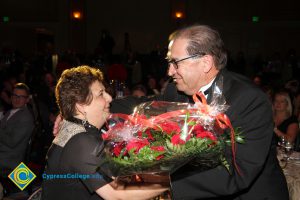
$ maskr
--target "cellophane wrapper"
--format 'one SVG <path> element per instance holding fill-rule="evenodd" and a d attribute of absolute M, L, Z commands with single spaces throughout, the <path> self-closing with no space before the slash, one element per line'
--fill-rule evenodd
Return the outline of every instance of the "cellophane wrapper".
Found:
<path fill-rule="evenodd" d="M 195 104 L 173 102 L 157 101 L 146 102 L 136 107 L 131 115 L 117 114 L 111 115 L 108 121 L 108 130 L 102 134 L 105 144 L 105 148 L 103 152 L 103 157 L 100 169 L 109 176 L 118 177 L 126 177 L 128 181 L 138 181 L 142 178 L 144 182 L 161 182 L 159 178 L 150 178 L 149 174 L 155 175 L 162 174 L 167 176 L 175 171 L 182 166 L 188 163 L 205 170 L 221 165 L 228 167 L 228 164 L 224 156 L 225 145 L 230 144 L 231 138 L 230 131 L 227 125 L 224 126 L 224 122 L 220 123 L 219 116 L 224 116 L 224 112 L 228 108 L 218 86 L 214 91 L 214 99 L 210 105 L 207 105 L 204 96 L 200 94 L 196 94 L 193 96 Z M 199 96 L 203 100 L 200 102 Z"/>

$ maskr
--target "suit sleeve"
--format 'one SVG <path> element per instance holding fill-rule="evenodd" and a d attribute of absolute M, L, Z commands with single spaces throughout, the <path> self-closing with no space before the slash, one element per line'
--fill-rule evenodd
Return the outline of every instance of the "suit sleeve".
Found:
<path fill-rule="evenodd" d="M 162 100 L 164 96 L 160 95 L 151 95 L 153 96 L 148 96 L 137 98 L 139 97 L 129 96 L 119 99 L 114 99 L 111 103 L 110 112 L 115 113 L 121 113 L 128 114 L 132 114 L 135 106 L 139 105 L 139 104 L 144 102 L 158 100 Z"/>
<path fill-rule="evenodd" d="M 236 157 L 236 162 L 240 169 L 241 174 L 238 174 L 235 168 L 231 165 L 232 173 L 230 174 L 224 167 L 220 166 L 216 168 L 202 172 L 196 171 L 184 171 L 184 167 L 181 171 L 173 173 L 171 182 L 174 199 L 193 199 L 210 198 L 237 194 L 239 191 L 246 190 L 252 185 L 262 171 L 268 155 L 273 134 L 272 131 L 272 113 L 271 106 L 264 94 L 256 89 L 249 89 L 248 91 L 233 94 L 232 99 L 227 103 L 231 106 L 227 112 L 234 128 L 240 127 L 245 137 L 245 144 L 237 144 Z M 225 156 L 231 161 L 232 156 L 230 154 Z M 226 152 L 231 152 L 228 148 Z"/>
<path fill-rule="evenodd" d="M 110 111 L 113 113 L 120 113 L 129 114 L 133 113 L 134 107 L 141 103 L 149 101 L 172 101 L 185 102 L 186 98 L 182 95 L 178 95 L 176 87 L 174 83 L 169 83 L 166 87 L 165 91 L 163 94 L 159 95 L 146 96 L 139 98 L 132 96 L 128 96 L 124 98 L 118 99 L 114 99 L 111 103 Z"/>
<path fill-rule="evenodd" d="M 13 148 L 17 146 L 21 143 L 22 143 L 24 139 L 29 138 L 33 130 L 34 126 L 33 118 L 32 117 L 30 113 L 26 114 L 28 115 L 23 115 L 18 118 L 19 119 L 15 121 L 13 125 L 9 125 L 7 126 L 1 127 L 0 132 L 0 144 L 5 145 L 11 148 Z"/>

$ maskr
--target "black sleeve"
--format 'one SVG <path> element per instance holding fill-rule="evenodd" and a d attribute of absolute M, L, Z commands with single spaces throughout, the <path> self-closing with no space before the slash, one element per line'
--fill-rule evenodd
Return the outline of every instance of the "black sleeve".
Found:
<path fill-rule="evenodd" d="M 132 114 L 135 106 L 136 106 L 144 102 L 157 100 L 161 99 L 161 95 L 155 95 L 151 96 L 147 96 L 138 98 L 139 97 L 129 96 L 119 99 L 115 99 L 111 102 L 110 111 L 112 113 L 117 113 Z"/>
<path fill-rule="evenodd" d="M 294 123 L 298 124 L 298 120 L 297 117 L 292 115 L 292 116 L 285 120 L 279 125 L 277 127 L 279 130 L 285 133 L 287 132 L 289 125 L 293 124 Z"/>
<path fill-rule="evenodd" d="M 90 135 L 86 133 L 80 133 L 71 138 L 65 146 L 63 151 L 61 163 L 73 173 L 88 175 L 91 177 L 87 178 L 81 178 L 81 180 L 86 187 L 87 187 L 91 193 L 111 181 L 104 175 L 98 173 L 97 168 L 99 165 L 101 159 L 99 155 L 104 146 L 103 142 L 100 138 L 96 138 L 95 136 Z"/>
<path fill-rule="evenodd" d="M 134 107 L 140 103 L 141 103 L 140 99 L 136 97 L 132 96 L 128 96 L 120 99 L 114 99 L 111 103 L 110 108 L 110 112 L 113 113 L 118 113 L 131 114 L 133 111 Z"/>
<path fill-rule="evenodd" d="M 186 98 L 185 95 L 181 94 L 178 93 L 176 87 L 174 83 L 169 83 L 166 87 L 165 91 L 163 94 L 159 95 L 146 96 L 138 98 L 133 96 L 129 96 L 119 99 L 114 99 L 111 103 L 110 111 L 113 113 L 120 113 L 129 114 L 133 113 L 134 107 L 141 103 L 149 101 L 166 101 L 173 102 L 171 101 L 182 102 L 186 102 Z"/>

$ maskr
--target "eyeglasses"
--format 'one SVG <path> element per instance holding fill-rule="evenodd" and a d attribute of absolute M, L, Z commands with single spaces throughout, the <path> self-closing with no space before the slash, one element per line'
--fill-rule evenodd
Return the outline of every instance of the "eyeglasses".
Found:
<path fill-rule="evenodd" d="M 27 99 L 28 97 L 29 96 L 22 95 L 18 95 L 14 93 L 12 95 L 13 98 L 20 99 Z"/>
<path fill-rule="evenodd" d="M 179 68 L 178 63 L 185 60 L 197 57 L 202 57 L 207 54 L 203 53 L 196 53 L 198 54 L 194 54 L 185 58 L 177 60 L 173 59 L 168 59 L 168 67 L 172 66 L 170 65 L 173 64 L 174 68 L 177 69 Z"/>

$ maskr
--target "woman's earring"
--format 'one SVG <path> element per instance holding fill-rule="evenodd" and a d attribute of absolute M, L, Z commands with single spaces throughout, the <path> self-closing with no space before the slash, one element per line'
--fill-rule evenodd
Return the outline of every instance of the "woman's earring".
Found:
<path fill-rule="evenodd" d="M 87 115 L 85 111 L 84 114 L 84 120 L 82 120 L 83 127 L 84 126 L 86 125 L 88 120 L 87 119 Z"/>

